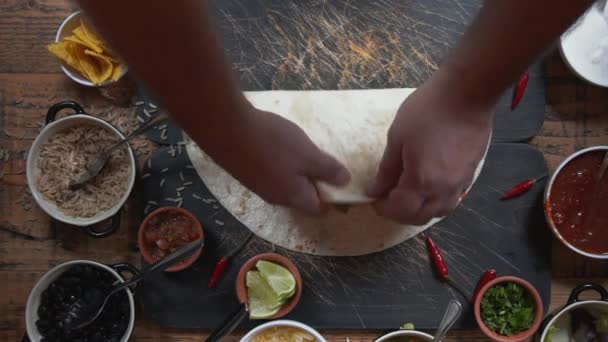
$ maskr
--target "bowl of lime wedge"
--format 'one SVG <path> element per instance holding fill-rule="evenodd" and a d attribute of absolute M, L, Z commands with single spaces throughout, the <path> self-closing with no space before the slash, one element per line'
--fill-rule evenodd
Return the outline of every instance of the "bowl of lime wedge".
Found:
<path fill-rule="evenodd" d="M 239 301 L 247 304 L 250 319 L 276 319 L 286 315 L 295 308 L 300 298 L 302 289 L 302 282 L 300 274 L 295 265 L 287 258 L 281 255 L 273 253 L 264 253 L 249 259 L 241 268 L 237 277 L 236 290 Z"/>

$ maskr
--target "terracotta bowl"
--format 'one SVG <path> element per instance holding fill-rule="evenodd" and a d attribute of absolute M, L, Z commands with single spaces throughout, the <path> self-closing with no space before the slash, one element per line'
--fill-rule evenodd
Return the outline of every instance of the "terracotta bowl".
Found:
<path fill-rule="evenodd" d="M 176 212 L 191 219 L 195 228 L 199 233 L 200 237 L 204 238 L 204 234 L 202 226 L 197 218 L 189 211 L 182 208 L 174 207 L 161 207 L 148 214 L 140 226 L 138 234 L 139 251 L 149 265 L 155 263 L 155 262 L 151 254 L 145 241 L 145 232 L 148 226 L 148 223 L 151 218 L 163 213 L 171 211 Z M 202 248 L 180 263 L 167 269 L 164 272 L 174 272 L 181 271 L 191 266 L 199 257 L 202 251 Z"/>
<path fill-rule="evenodd" d="M 541 298 L 537 290 L 527 281 L 517 277 L 506 276 L 504 277 L 499 277 L 482 287 L 474 303 L 474 313 L 478 325 L 485 335 L 494 341 L 503 342 L 518 342 L 528 340 L 533 336 L 540 326 L 543 316 L 543 307 Z M 486 326 L 481 318 L 481 301 L 488 289 L 498 284 L 510 282 L 515 283 L 523 287 L 532 297 L 536 307 L 535 316 L 531 327 L 527 330 L 511 336 L 505 336 L 495 333 Z"/>
<path fill-rule="evenodd" d="M 236 293 L 240 303 L 247 303 L 248 301 L 246 283 L 246 273 L 250 270 L 254 269 L 257 261 L 262 260 L 273 262 L 287 268 L 295 278 L 296 282 L 296 292 L 282 307 L 271 319 L 277 319 L 286 315 L 294 309 L 300 299 L 302 290 L 302 280 L 299 272 L 294 263 L 287 258 L 281 255 L 273 253 L 263 253 L 255 256 L 248 260 L 241 268 L 237 276 L 236 283 Z"/>

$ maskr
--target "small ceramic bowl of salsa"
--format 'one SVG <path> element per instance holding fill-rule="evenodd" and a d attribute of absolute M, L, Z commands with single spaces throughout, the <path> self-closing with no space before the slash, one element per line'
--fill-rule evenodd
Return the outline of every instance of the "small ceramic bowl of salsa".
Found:
<path fill-rule="evenodd" d="M 204 237 L 202 226 L 196 217 L 190 212 L 184 209 L 176 207 L 161 207 L 150 213 L 143 221 L 139 229 L 138 236 L 138 240 L 140 251 L 147 263 L 153 264 L 167 255 L 192 241 Z M 201 253 L 202 248 L 192 255 L 176 265 L 167 269 L 166 272 L 175 272 L 183 270 L 189 267 L 197 260 Z"/>
<path fill-rule="evenodd" d="M 545 216 L 551 229 L 559 240 L 574 252 L 591 258 L 608 259 L 608 209 L 608 178 L 607 174 L 598 184 L 597 178 L 600 172 L 600 167 L 604 157 L 608 151 L 608 146 L 595 146 L 576 152 L 563 161 L 555 171 L 547 184 L 544 200 Z"/>

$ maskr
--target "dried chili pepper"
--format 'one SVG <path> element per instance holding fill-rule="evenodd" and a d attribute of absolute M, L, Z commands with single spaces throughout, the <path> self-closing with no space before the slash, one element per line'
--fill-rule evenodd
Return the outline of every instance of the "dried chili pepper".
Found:
<path fill-rule="evenodd" d="M 439 249 L 430 236 L 427 236 L 425 239 L 428 251 L 434 264 L 436 270 L 440 277 L 459 292 L 466 298 L 469 298 L 469 292 L 461 286 L 449 276 L 448 268 L 447 267 Z"/>
<path fill-rule="evenodd" d="M 520 78 L 515 88 L 514 89 L 511 106 L 511 110 L 513 110 L 517 107 L 521 100 L 526 90 L 529 79 L 529 73 L 526 71 Z"/>
<path fill-rule="evenodd" d="M 481 288 L 491 281 L 497 278 L 497 274 L 496 270 L 492 269 L 485 271 L 480 278 L 478 282 L 470 302 L 474 303 L 479 294 Z"/>
<path fill-rule="evenodd" d="M 208 283 L 208 288 L 213 288 L 217 283 L 224 272 L 228 265 L 229 259 L 233 257 L 241 251 L 248 243 L 253 236 L 253 233 L 250 233 L 246 239 L 235 249 L 230 253 L 220 258 L 214 267 Z"/>
<path fill-rule="evenodd" d="M 501 200 L 506 200 L 514 198 L 522 195 L 530 190 L 536 183 L 542 179 L 547 176 L 546 174 L 542 176 L 534 179 L 527 179 L 519 183 L 514 186 L 509 190 L 502 195 Z"/>
<path fill-rule="evenodd" d="M 437 273 L 443 278 L 448 278 L 448 270 L 446 266 L 440 251 L 430 236 L 426 236 L 426 244 L 430 254 L 432 260 L 435 266 Z"/>

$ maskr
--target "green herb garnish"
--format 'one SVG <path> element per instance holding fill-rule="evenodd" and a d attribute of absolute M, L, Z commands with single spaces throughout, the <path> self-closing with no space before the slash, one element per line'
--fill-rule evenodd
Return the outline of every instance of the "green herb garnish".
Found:
<path fill-rule="evenodd" d="M 554 335 L 559 329 L 552 325 L 549 329 L 547 333 L 543 342 L 552 342 L 553 333 Z"/>
<path fill-rule="evenodd" d="M 414 330 L 415 328 L 414 324 L 409 322 L 404 324 L 400 327 L 400 330 Z"/>
<path fill-rule="evenodd" d="M 599 315 L 599 316 L 595 321 L 596 332 L 603 334 L 607 334 L 608 332 L 608 313 L 603 313 Z"/>
<path fill-rule="evenodd" d="M 503 336 L 511 336 L 530 328 L 534 320 L 535 308 L 533 300 L 529 293 L 522 287 L 515 283 L 497 284 L 486 291 L 481 302 L 481 316 L 484 323 L 489 329 Z"/>

